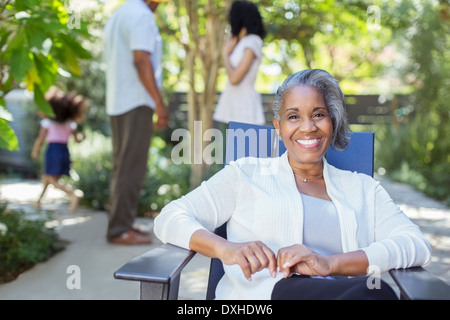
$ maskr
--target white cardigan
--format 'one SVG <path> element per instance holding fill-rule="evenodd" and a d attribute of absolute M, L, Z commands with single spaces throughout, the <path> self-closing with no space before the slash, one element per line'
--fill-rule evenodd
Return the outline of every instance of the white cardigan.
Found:
<path fill-rule="evenodd" d="M 195 231 L 202 229 L 213 230 L 227 221 L 227 236 L 230 241 L 239 242 L 259 240 L 265 243 L 276 254 L 280 248 L 302 242 L 303 236 L 303 206 L 286 153 L 277 158 L 246 158 L 233 162 L 185 196 L 168 204 L 155 219 L 154 228 L 155 233 L 164 243 L 168 242 L 188 249 L 191 236 Z M 327 163 L 324 158 L 324 176 L 327 192 L 339 213 L 342 247 L 344 252 L 354 251 L 360 249 L 365 252 L 371 266 L 380 272 L 395 268 L 404 268 L 427 264 L 431 257 L 430 246 L 418 227 L 397 207 L 382 186 L 370 176 L 338 169 Z M 238 265 L 224 266 L 225 274 L 218 284 L 216 291 L 216 299 L 270 299 L 274 284 L 282 278 L 281 274 L 272 279 L 267 268 L 251 276 L 253 281 L 247 281 Z"/>

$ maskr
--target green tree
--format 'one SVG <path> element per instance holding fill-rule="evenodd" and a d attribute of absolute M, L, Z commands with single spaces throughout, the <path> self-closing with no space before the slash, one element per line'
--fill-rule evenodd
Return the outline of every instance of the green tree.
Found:
<path fill-rule="evenodd" d="M 176 65 L 183 66 L 179 71 L 179 77 L 184 77 L 187 90 L 188 108 L 188 128 L 190 132 L 194 132 L 194 121 L 202 121 L 202 127 L 201 138 L 207 129 L 212 128 L 212 115 L 214 110 L 217 90 L 217 81 L 222 64 L 221 57 L 222 44 L 225 38 L 226 18 L 232 0 L 208 0 L 196 1 L 184 0 L 177 1 L 176 5 L 169 3 L 167 5 L 169 9 L 165 10 L 165 14 L 160 15 L 162 20 L 161 29 L 167 40 L 172 43 L 176 52 L 182 52 L 184 54 L 173 57 L 180 60 Z M 199 164 L 192 164 L 190 183 L 192 187 L 197 186 L 204 177 L 208 170 L 208 166 L 203 162 Z M 194 148 L 194 142 L 192 138 L 192 157 L 202 159 L 203 148 Z"/>
<path fill-rule="evenodd" d="M 393 177 L 413 185 L 418 189 L 434 197 L 450 203 L 450 140 L 446 137 L 450 136 L 450 107 L 448 103 L 450 96 L 450 8 L 449 2 L 424 0 L 418 2 L 402 1 L 394 6 L 385 8 L 386 11 L 396 11 L 397 20 L 393 20 L 392 27 L 395 33 L 396 41 L 405 53 L 405 59 L 398 71 L 404 82 L 413 89 L 411 104 L 405 108 L 397 111 L 398 125 L 385 129 L 386 140 L 392 142 L 386 146 L 384 158 L 384 166 L 391 172 Z"/>
<path fill-rule="evenodd" d="M 369 18 L 365 1 L 341 1 L 329 0 L 317 2 L 312 0 L 298 1 L 269 1 L 263 0 L 257 2 L 268 32 L 265 42 L 264 59 L 257 83 L 257 87 L 260 91 L 273 92 L 273 88 L 289 74 L 300 69 L 313 67 L 327 69 L 340 79 L 358 80 L 373 77 L 383 63 L 376 58 L 390 38 L 390 33 L 370 30 L 370 25 L 366 22 Z M 164 11 L 158 11 L 162 35 L 165 39 L 165 46 L 170 51 L 165 54 L 166 65 L 176 72 L 165 84 L 177 86 L 176 90 L 186 90 L 188 94 L 188 129 L 193 132 L 194 121 L 202 120 L 202 129 L 206 130 L 212 127 L 212 115 L 215 107 L 217 91 L 223 89 L 226 77 L 222 68 L 221 49 L 227 28 L 226 17 L 232 0 L 216 0 L 187 1 L 182 0 L 167 3 Z M 191 187 L 199 184 L 209 167 L 203 163 L 192 166 Z M 271 73 L 265 74 L 264 65 L 277 65 L 279 71 L 275 74 Z M 203 151 L 192 149 L 192 155 Z"/>
<path fill-rule="evenodd" d="M 263 17 L 268 27 L 268 35 L 265 41 L 266 48 L 265 53 L 266 63 L 279 65 L 280 82 L 287 75 L 305 68 L 318 68 L 325 69 L 333 74 L 341 83 L 346 93 L 360 93 L 364 90 L 368 92 L 378 90 L 377 86 L 372 84 L 377 81 L 376 77 L 380 74 L 385 63 L 381 57 L 391 40 L 391 29 L 382 22 L 383 15 L 380 8 L 367 1 L 359 0 L 332 0 L 316 1 L 312 0 L 296 1 L 268 1 L 264 0 L 258 2 L 262 10 Z M 263 71 L 262 78 L 265 82 L 274 81 L 273 74 L 264 75 Z M 263 86 L 272 90 L 274 86 Z"/>
<path fill-rule="evenodd" d="M 53 114 L 50 106 L 45 99 L 45 93 L 57 80 L 61 76 L 81 76 L 79 64 L 79 59 L 91 59 L 91 54 L 80 45 L 81 39 L 89 38 L 86 22 L 82 21 L 78 13 L 70 7 L 71 1 L 45 0 L 0 0 L 0 139 L 0 148 L 11 150 L 18 150 L 18 144 L 17 139 L 9 124 L 12 118 L 6 107 L 5 96 L 11 90 L 17 88 L 25 88 L 34 93 L 34 102 L 40 112 L 49 115 Z"/>

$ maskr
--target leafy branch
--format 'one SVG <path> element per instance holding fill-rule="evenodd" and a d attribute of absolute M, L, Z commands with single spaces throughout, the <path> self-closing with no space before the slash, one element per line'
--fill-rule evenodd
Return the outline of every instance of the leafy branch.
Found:
<path fill-rule="evenodd" d="M 61 76 L 70 76 L 81 77 L 81 71 L 79 64 L 79 59 L 90 59 L 91 55 L 80 43 L 82 39 L 89 38 L 86 23 L 81 22 L 78 29 L 69 28 L 68 23 L 70 17 L 63 1 L 53 0 L 33 1 L 15 0 L 1 1 L 0 18 L 0 60 L 0 148 L 11 150 L 18 150 L 17 138 L 9 125 L 12 117 L 7 110 L 5 100 L 7 93 L 16 88 L 25 88 L 29 91 L 34 93 L 34 102 L 38 110 L 43 113 L 49 115 L 53 114 L 52 109 L 44 97 L 45 93 L 57 80 Z"/>

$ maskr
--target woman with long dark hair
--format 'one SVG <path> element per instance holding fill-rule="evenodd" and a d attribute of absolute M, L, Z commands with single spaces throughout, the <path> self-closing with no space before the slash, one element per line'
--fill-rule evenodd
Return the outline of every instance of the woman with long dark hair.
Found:
<path fill-rule="evenodd" d="M 257 124 L 264 124 L 266 120 L 263 112 L 261 95 L 254 89 L 254 85 L 257 75 L 262 55 L 263 40 L 266 34 L 262 19 L 257 7 L 254 3 L 247 1 L 235 1 L 232 5 L 228 17 L 231 28 L 231 36 L 225 44 L 222 53 L 226 70 L 228 77 L 228 81 L 225 89 L 219 99 L 213 118 L 215 121 L 227 124 L 231 121 L 236 121 Z"/>

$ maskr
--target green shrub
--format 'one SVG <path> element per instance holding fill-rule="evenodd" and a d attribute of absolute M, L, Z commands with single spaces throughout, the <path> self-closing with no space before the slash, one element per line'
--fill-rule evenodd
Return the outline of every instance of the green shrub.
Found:
<path fill-rule="evenodd" d="M 106 137 L 100 133 L 93 131 L 88 131 L 86 134 L 86 140 L 79 144 L 71 144 L 70 148 L 73 161 L 72 167 L 76 173 L 75 177 L 76 186 L 84 192 L 83 204 L 93 208 L 103 210 L 108 203 L 110 174 L 112 169 L 111 158 L 111 143 L 110 138 Z"/>
<path fill-rule="evenodd" d="M 71 145 L 71 153 L 73 161 L 73 168 L 76 173 L 76 186 L 84 192 L 83 204 L 96 209 L 102 210 L 107 208 L 109 200 L 109 191 L 110 175 L 112 170 L 111 155 L 112 154 L 110 138 L 103 135 L 97 132 L 87 132 L 87 138 L 83 143 L 75 145 Z M 138 212 L 139 216 L 150 215 L 161 210 L 164 205 L 186 193 L 189 188 L 189 183 L 190 167 L 187 165 L 173 165 L 170 159 L 170 148 L 162 138 L 158 136 L 154 136 L 149 152 L 148 169 L 142 190 L 139 205 Z"/>
<path fill-rule="evenodd" d="M 2 283 L 14 280 L 19 274 L 33 266 L 34 264 L 45 261 L 55 253 L 63 248 L 54 229 L 46 227 L 46 220 L 42 219 L 38 220 L 27 219 L 23 211 L 7 210 L 7 205 L 4 203 L 0 203 L 0 283 Z"/>
<path fill-rule="evenodd" d="M 429 196 L 450 205 L 450 176 L 446 173 L 450 172 L 450 165 L 448 152 L 440 150 L 445 143 L 445 139 L 437 138 L 434 140 L 429 139 L 427 130 L 422 129 L 424 120 L 415 118 L 410 120 L 407 124 L 402 124 L 398 126 L 381 126 L 376 129 L 376 161 L 377 167 L 381 167 L 385 169 L 389 178 L 399 182 L 406 183 Z M 442 128 L 443 136 L 448 136 Z"/>

